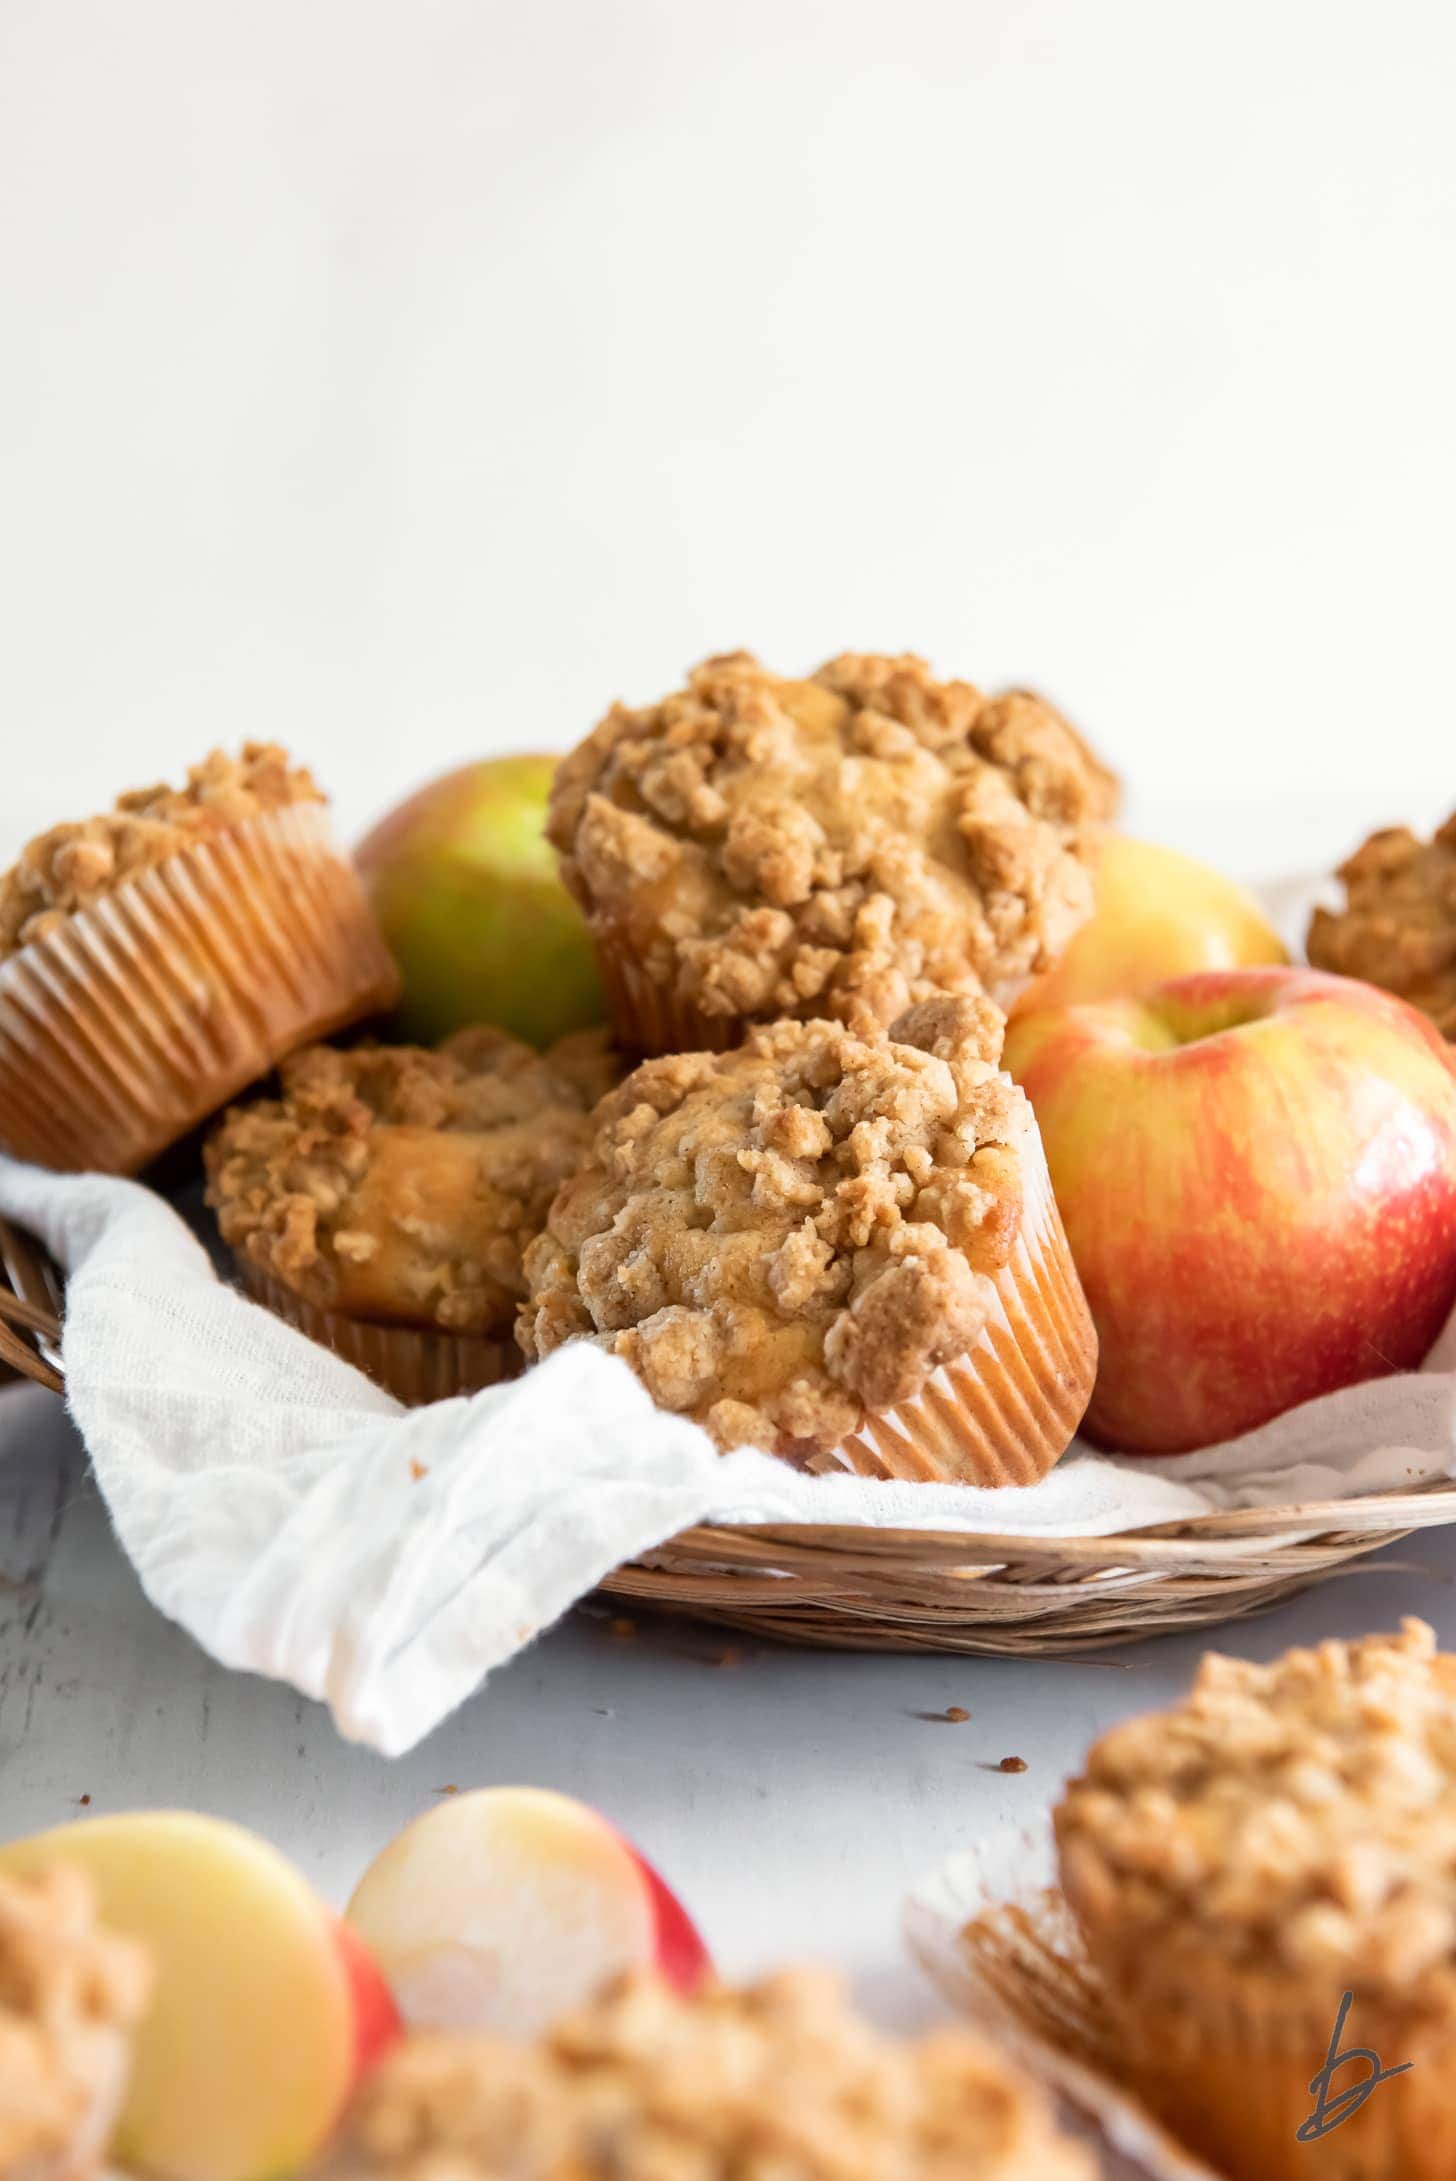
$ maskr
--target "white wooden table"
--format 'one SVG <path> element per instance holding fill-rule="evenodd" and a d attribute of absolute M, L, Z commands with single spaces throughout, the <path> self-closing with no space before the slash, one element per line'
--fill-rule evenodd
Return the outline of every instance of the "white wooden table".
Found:
<path fill-rule="evenodd" d="M 222 1670 L 149 1606 L 117 1544 L 60 1400 L 30 1387 L 0 1390 L 0 1831 L 13 1836 L 90 1811 L 173 1804 L 217 1812 L 258 1829 L 294 1857 L 328 1898 L 340 1903 L 373 1851 L 444 1788 L 515 1782 L 555 1786 L 600 1806 L 639 1842 L 689 1902 L 722 1969 L 734 1974 L 810 1954 L 842 1964 L 875 2015 L 902 2025 L 932 2017 L 937 2003 L 900 1947 L 900 1902 L 917 1876 L 977 1833 L 1046 1805 L 1092 1735 L 1125 1713 L 1161 1704 L 1183 1685 L 1203 1645 L 1195 1636 L 1145 1643 L 1102 1662 L 1015 1662 L 793 1652 L 683 1621 L 640 1620 L 630 1640 L 612 1632 L 612 1616 L 582 1608 L 519 1658 L 410 1757 L 392 1764 L 340 1742 L 325 1712 L 280 1686 Z M 1456 1535 L 1428 1531 L 1264 1619 L 1229 1627 L 1218 1640 L 1239 1653 L 1265 1657 L 1292 1642 L 1392 1625 L 1414 1610 L 1456 1642 Z M 935 1718 L 952 1704 L 971 1712 L 965 1725 Z M 1008 1754 L 1026 1759 L 1024 1775 L 996 1769 Z"/>

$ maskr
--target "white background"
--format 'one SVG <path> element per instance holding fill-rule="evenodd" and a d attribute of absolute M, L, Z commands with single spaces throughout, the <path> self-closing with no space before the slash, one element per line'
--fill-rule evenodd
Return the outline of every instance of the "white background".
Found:
<path fill-rule="evenodd" d="M 570 744 L 614 695 L 654 696 L 705 650 L 746 643 L 793 670 L 840 648 L 911 648 L 988 685 L 1025 676 L 1057 695 L 1134 777 L 1140 816 L 1241 870 L 1326 857 L 1378 818 L 1436 816 L 1451 803 L 1452 387 L 1456 380 L 1456 19 L 1445 5 L 1238 0 L 1203 10 L 1141 0 L 291 0 L 0 0 L 0 847 L 246 734 L 285 738 L 332 786 L 350 833 L 422 775 L 483 751 Z"/>

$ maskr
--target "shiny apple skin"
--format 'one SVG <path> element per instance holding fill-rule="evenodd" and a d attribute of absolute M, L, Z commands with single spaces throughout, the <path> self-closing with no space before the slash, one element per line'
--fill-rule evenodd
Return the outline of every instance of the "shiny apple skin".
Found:
<path fill-rule="evenodd" d="M 1251 894 L 1218 871 L 1175 850 L 1117 832 L 1104 833 L 1095 851 L 1093 914 L 1074 935 L 1058 961 L 1019 996 L 1012 1012 L 1017 1014 L 1132 995 L 1172 978 L 1220 969 L 1288 964 L 1288 952 Z"/>
<path fill-rule="evenodd" d="M 392 1027 L 401 1038 L 431 1044 L 474 1022 L 491 1023 L 539 1047 L 604 1020 L 605 1008 L 594 947 L 581 912 L 565 890 L 544 827 L 556 759 L 527 755 L 484 760 L 433 780 L 379 822 L 356 851 L 356 860 L 382 929 L 403 976 L 405 990 Z"/>
<path fill-rule="evenodd" d="M 1005 1063 L 1029 1094 L 1042 1132 L 1056 1193 L 1102 1345 L 1097 1385 L 1083 1430 L 1098 1442 L 1129 1452 L 1170 1455 L 1230 1439 L 1317 1395 L 1421 1364 L 1456 1303 L 1456 1076 L 1450 1051 L 1427 1021 L 1394 997 L 1357 982 L 1301 969 L 1245 968 L 1171 980 L 1138 998 L 1033 1013 L 1010 1027 Z"/>

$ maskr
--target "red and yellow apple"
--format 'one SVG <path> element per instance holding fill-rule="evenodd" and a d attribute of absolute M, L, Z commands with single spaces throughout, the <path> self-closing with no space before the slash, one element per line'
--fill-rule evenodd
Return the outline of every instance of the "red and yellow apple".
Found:
<path fill-rule="evenodd" d="M 405 986 L 396 1026 L 408 1038 L 431 1044 L 467 1024 L 487 1021 L 540 1046 L 602 1020 L 605 1012 L 593 944 L 582 916 L 560 881 L 554 852 L 545 836 L 546 807 L 556 763 L 550 756 L 528 755 L 480 761 L 434 780 L 380 821 L 357 851 L 357 862 Z"/>
<path fill-rule="evenodd" d="M 1425 1019 L 1396 998 L 1354 981 L 1299 969 L 1251 968 L 1176 979 L 1135 998 L 1035 1012 L 1011 1024 L 1005 1060 L 1034 1105 L 1063 1219 L 1098 1331 L 1101 1363 L 1084 1430 L 1102 1443 L 1131 1452 L 1170 1454 L 1220 1442 L 1335 1388 L 1420 1364 L 1456 1303 L 1456 1074 L 1447 1047 Z"/>
<path fill-rule="evenodd" d="M 404 1829 L 366 1871 L 345 1913 L 388 1979 L 401 2014 L 408 2026 L 532 2035 L 630 1969 L 656 1969 L 680 1990 L 692 1990 L 709 1972 L 708 1953 L 683 1907 L 646 1861 L 603 1816 L 569 1796 L 510 1786 L 449 1797 Z"/>
<path fill-rule="evenodd" d="M 31 1870 L 65 1862 L 89 1873 L 105 1926 L 142 1944 L 154 1966 L 154 1994 L 137 2040 L 129 2091 L 112 2149 L 120 2165 L 171 2181 L 269 2181 L 312 2164 L 329 2140 L 356 2083 L 399 2033 L 399 2017 L 386 1983 L 359 1937 L 327 1909 L 297 1871 L 268 1844 L 236 1826 L 195 1814 L 153 1811 L 83 1820 L 0 1848 L 0 1870 Z"/>
<path fill-rule="evenodd" d="M 1015 1004 L 1014 1014 L 1135 994 L 1172 977 L 1223 968 L 1286 964 L 1288 952 L 1251 895 L 1219 872 L 1175 850 L 1110 831 L 1099 841 L 1094 874 L 1094 909 L 1053 968 L 1026 989 Z"/>

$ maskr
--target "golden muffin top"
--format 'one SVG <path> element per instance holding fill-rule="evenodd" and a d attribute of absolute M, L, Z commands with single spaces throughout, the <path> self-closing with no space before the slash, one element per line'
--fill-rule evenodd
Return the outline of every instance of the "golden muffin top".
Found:
<path fill-rule="evenodd" d="M 26 1878 L 0 1877 L 0 2173 L 26 2174 L 73 2158 L 80 2172 L 103 2147 L 98 2137 L 111 2115 L 124 2075 L 127 2033 L 142 2014 L 151 1983 L 139 1950 L 96 1929 L 94 1896 L 83 1874 L 67 1866 Z"/>
<path fill-rule="evenodd" d="M 522 1250 L 541 1225 L 556 1189 L 583 1162 L 591 1141 L 590 1108 L 620 1073 L 602 1031 L 575 1033 L 543 1054 L 498 1030 L 482 1026 L 460 1032 L 436 1051 L 366 1043 L 347 1051 L 319 1045 L 281 1064 L 282 1095 L 231 1108 L 207 1142 L 208 1195 L 225 1240 L 254 1266 L 316 1305 L 366 1319 L 507 1336 L 524 1288 Z"/>
<path fill-rule="evenodd" d="M 1340 911 L 1315 910 L 1308 935 L 1308 958 L 1316 967 L 1359 978 L 1399 995 L 1426 1014 L 1445 1038 L 1456 1039 L 1456 817 L 1454 813 L 1427 844 L 1405 827 L 1377 831 L 1338 869 L 1347 900 Z"/>
<path fill-rule="evenodd" d="M 529 1294 L 517 1333 L 530 1358 L 583 1336 L 626 1359 L 661 1406 L 694 1416 L 724 1448 L 750 1442 L 796 1458 L 837 1446 L 865 1417 L 916 1395 L 934 1370 L 975 1344 L 992 1298 L 991 1278 L 1007 1263 L 1022 1220 L 1022 1138 L 1031 1121 L 1022 1093 L 997 1070 L 1003 1018 L 986 999 L 941 997 L 906 1012 L 887 1035 L 863 1037 L 832 1022 L 783 1022 L 757 1028 L 738 1051 L 668 1056 L 642 1064 L 596 1111 L 591 1153 L 557 1197 L 543 1231 L 525 1253 Z"/>
<path fill-rule="evenodd" d="M 529 2047 L 481 2038 L 421 2037 L 398 2048 L 366 2084 L 352 2117 L 341 2169 L 349 2181 L 675 2181 L 741 2181 L 753 2174 L 793 2181 L 1074 2181 L 1091 2181 L 1091 2161 L 1059 2133 L 1037 2092 L 969 2032 L 956 2028 L 904 2045 L 879 2036 L 849 2010 L 835 1981 L 819 1972 L 788 1971 L 744 1990 L 713 1988 L 685 2001 L 655 1979 L 630 1979 Z"/>
<path fill-rule="evenodd" d="M 1109 1948 L 1145 1962 L 1208 1956 L 1360 1990 L 1381 1986 L 1411 1999 L 1456 1996 L 1456 1657 L 1438 1653 L 1429 1627 L 1407 1619 L 1400 1634 L 1293 1650 L 1266 1667 L 1210 1654 L 1180 1706 L 1118 1726 L 1096 1743 L 1055 1815 L 1064 1885 L 1075 1912 L 1097 1935 L 1099 1956 Z"/>
<path fill-rule="evenodd" d="M 841 655 L 805 681 L 777 677 L 744 652 L 705 661 L 678 694 L 637 710 L 618 703 L 557 771 L 548 826 L 567 882 L 600 937 L 627 950 L 652 978 L 710 1018 L 832 1017 L 859 1028 L 885 1023 L 938 990 L 1008 999 L 1027 977 L 1049 966 L 1092 907 L 1088 846 L 1096 821 L 1110 813 L 1114 786 L 1061 716 L 1025 691 L 987 698 L 965 681 L 937 681 L 919 658 Z"/>
<path fill-rule="evenodd" d="M 217 749 L 189 772 L 186 786 L 178 790 L 164 784 L 120 795 L 110 812 L 83 822 L 58 825 L 29 842 L 12 868 L 0 875 L 0 959 L 60 927 L 68 918 L 158 864 L 190 842 L 287 805 L 325 801 L 307 769 L 293 766 L 286 752 L 276 744 L 248 743 L 236 759 Z"/>

